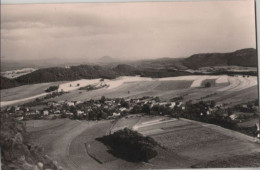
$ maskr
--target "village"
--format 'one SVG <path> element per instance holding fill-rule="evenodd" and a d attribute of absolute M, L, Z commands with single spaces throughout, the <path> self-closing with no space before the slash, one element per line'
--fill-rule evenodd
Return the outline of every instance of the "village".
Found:
<path fill-rule="evenodd" d="M 195 103 L 191 101 L 183 102 L 183 96 L 174 97 L 169 101 L 161 101 L 159 97 L 154 97 L 146 96 L 139 98 L 116 98 L 112 99 L 102 96 L 99 100 L 79 101 L 69 101 L 65 100 L 59 101 L 46 101 L 43 99 L 37 99 L 34 101 L 18 106 L 10 106 L 1 111 L 6 113 L 20 121 L 43 119 L 50 120 L 60 118 L 67 118 L 81 120 L 87 120 L 91 121 L 111 119 L 118 119 L 118 118 L 133 114 L 154 115 L 167 116 L 175 118 L 181 118 L 179 117 L 205 122 L 216 124 L 229 128 L 235 124 L 250 120 L 257 117 L 257 113 L 258 101 L 254 101 L 243 104 L 237 105 L 231 108 L 218 104 L 214 101 L 202 101 Z M 61 94 L 55 92 L 47 99 L 49 99 Z"/>

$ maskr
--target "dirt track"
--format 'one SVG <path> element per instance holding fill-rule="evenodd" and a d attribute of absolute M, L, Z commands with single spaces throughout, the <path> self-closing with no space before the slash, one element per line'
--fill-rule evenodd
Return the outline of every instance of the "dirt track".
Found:
<path fill-rule="evenodd" d="M 88 169 L 93 169 L 99 167 L 99 163 L 98 163 L 88 156 L 86 150 L 84 143 L 88 141 L 93 141 L 98 136 L 106 133 L 107 128 L 112 124 L 109 122 L 92 122 L 72 120 L 67 119 L 57 123 L 58 120 L 54 120 L 52 124 L 57 124 L 57 126 L 51 126 L 50 128 L 46 128 L 44 125 L 36 131 L 31 127 L 27 130 L 32 131 L 33 129 L 32 136 L 35 141 L 39 142 L 45 149 L 45 153 L 52 158 L 57 161 L 65 168 L 69 170 L 83 169 L 80 167 L 88 167 Z M 80 135 L 85 131 L 89 132 L 93 135 Z M 50 126 L 48 121 L 47 126 Z"/>

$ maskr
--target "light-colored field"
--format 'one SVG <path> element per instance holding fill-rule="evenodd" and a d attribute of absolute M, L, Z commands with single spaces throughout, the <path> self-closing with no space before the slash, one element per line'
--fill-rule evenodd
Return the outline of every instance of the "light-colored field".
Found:
<path fill-rule="evenodd" d="M 84 87 L 88 85 L 98 84 L 100 81 L 100 79 L 92 79 L 90 80 L 84 79 L 81 80 L 73 81 L 60 84 L 59 87 L 58 91 L 62 91 L 66 92 L 78 89 L 82 87 Z"/>
<path fill-rule="evenodd" d="M 7 78 L 12 79 L 19 77 L 23 75 L 25 75 L 37 70 L 38 69 L 30 68 L 25 68 L 16 70 L 1 72 L 1 74 L 2 76 Z"/>
<path fill-rule="evenodd" d="M 36 98 L 45 96 L 47 94 L 45 91 L 48 87 L 56 85 L 58 85 L 64 82 L 53 82 L 49 83 L 42 83 L 29 85 L 25 85 L 13 88 L 1 90 L 1 101 L 0 103 L 1 107 L 18 104 L 24 103 L 29 101 L 32 100 L 36 99 Z"/>
<path fill-rule="evenodd" d="M 62 82 L 54 82 L 50 83 L 44 83 L 28 85 L 25 85 L 13 88 L 7 89 L 5 89 L 1 90 L 1 101 L 9 101 L 21 99 L 30 97 L 44 93 L 46 89 L 50 86 L 57 85 L 61 83 Z"/>
<path fill-rule="evenodd" d="M 66 100 L 75 101 L 80 100 L 82 101 L 92 99 L 99 99 L 103 96 L 110 98 L 121 97 L 129 97 L 134 98 L 146 96 L 157 96 L 164 100 L 168 100 L 177 96 L 185 96 L 183 101 L 190 100 L 200 100 L 200 98 L 213 93 L 217 93 L 218 94 L 206 99 L 209 100 L 213 99 L 221 103 L 237 103 L 244 99 L 244 102 L 255 99 L 257 95 L 257 77 L 248 77 L 236 76 L 232 77 L 224 75 L 218 76 L 199 76 L 186 76 L 162 78 L 158 78 L 154 79 L 150 78 L 134 76 L 135 77 L 122 77 L 112 80 L 107 80 L 101 81 L 100 79 L 86 80 L 81 80 L 70 82 L 63 82 L 47 83 L 23 86 L 10 89 L 2 90 L 1 97 L 1 106 L 4 106 L 27 101 L 31 99 L 35 99 L 39 95 L 44 95 L 44 90 L 51 85 L 60 85 L 59 90 L 63 89 L 63 91 L 70 91 L 70 93 L 54 98 L 54 100 Z M 95 85 L 104 83 L 110 86 L 99 89 L 90 91 L 78 90 L 79 88 L 90 84 Z M 209 88 L 204 88 L 205 82 L 209 82 L 213 85 Z"/>
<path fill-rule="evenodd" d="M 190 87 L 193 81 L 191 80 L 196 78 L 189 76 L 181 77 L 172 77 L 168 78 L 154 79 L 151 81 L 138 81 L 126 82 L 117 87 L 111 89 L 105 88 L 100 89 L 91 91 L 77 90 L 64 95 L 58 97 L 53 100 L 70 100 L 74 101 L 79 100 L 99 99 L 103 96 L 108 98 L 125 97 L 136 98 L 146 96 L 157 96 L 161 98 L 161 100 L 168 100 L 174 97 L 179 96 L 183 96 L 185 101 L 190 100 L 199 101 L 201 97 L 216 93 L 216 94 L 205 99 L 206 100 L 215 100 L 219 103 L 227 103 L 231 105 L 249 101 L 257 98 L 257 89 L 256 82 L 257 78 L 255 77 L 248 78 L 244 77 L 236 77 L 220 76 L 216 77 L 204 76 L 204 80 L 200 79 L 202 84 L 208 81 L 215 81 L 211 78 L 215 78 L 216 82 L 212 87 L 208 88 L 199 87 L 193 88 Z M 249 83 L 238 83 L 241 81 L 245 82 L 249 81 Z M 230 82 L 225 83 L 227 79 Z M 231 90 L 235 88 L 235 90 Z"/>

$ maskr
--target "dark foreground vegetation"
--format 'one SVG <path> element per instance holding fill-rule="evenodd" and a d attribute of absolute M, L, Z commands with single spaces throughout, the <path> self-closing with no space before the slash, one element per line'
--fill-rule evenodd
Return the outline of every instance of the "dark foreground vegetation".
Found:
<path fill-rule="evenodd" d="M 111 153 L 116 156 L 125 160 L 133 162 L 139 162 L 143 161 L 148 162 L 149 160 L 157 155 L 157 150 L 156 152 L 155 147 L 159 145 L 150 137 L 145 137 L 141 134 L 135 131 L 126 128 L 122 130 L 120 130 L 110 135 L 99 138 L 97 138 L 97 140 L 103 143 L 110 148 Z"/>
<path fill-rule="evenodd" d="M 8 116 L 7 114 L 1 113 L 1 123 L 0 121 L 1 129 L 0 139 L 1 151 L 1 168 L 4 170 L 32 170 L 49 169 L 56 170 L 62 167 L 58 168 L 58 165 L 47 156 L 44 155 L 44 149 L 32 141 L 30 140 L 30 136 L 26 131 L 24 123 L 13 118 Z"/>

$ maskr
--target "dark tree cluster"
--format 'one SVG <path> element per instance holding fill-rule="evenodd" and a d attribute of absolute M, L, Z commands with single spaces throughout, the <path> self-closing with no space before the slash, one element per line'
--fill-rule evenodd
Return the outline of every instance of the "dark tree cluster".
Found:
<path fill-rule="evenodd" d="M 120 130 L 110 135 L 102 137 L 103 138 L 97 138 L 97 140 L 105 144 L 106 145 L 111 149 L 110 152 L 114 155 L 128 161 L 135 162 L 139 162 L 143 161 L 148 162 L 149 160 L 157 155 L 157 150 L 156 152 L 155 147 L 159 145 L 150 137 L 145 137 L 141 134 L 135 131 L 126 128 L 122 130 Z"/>

